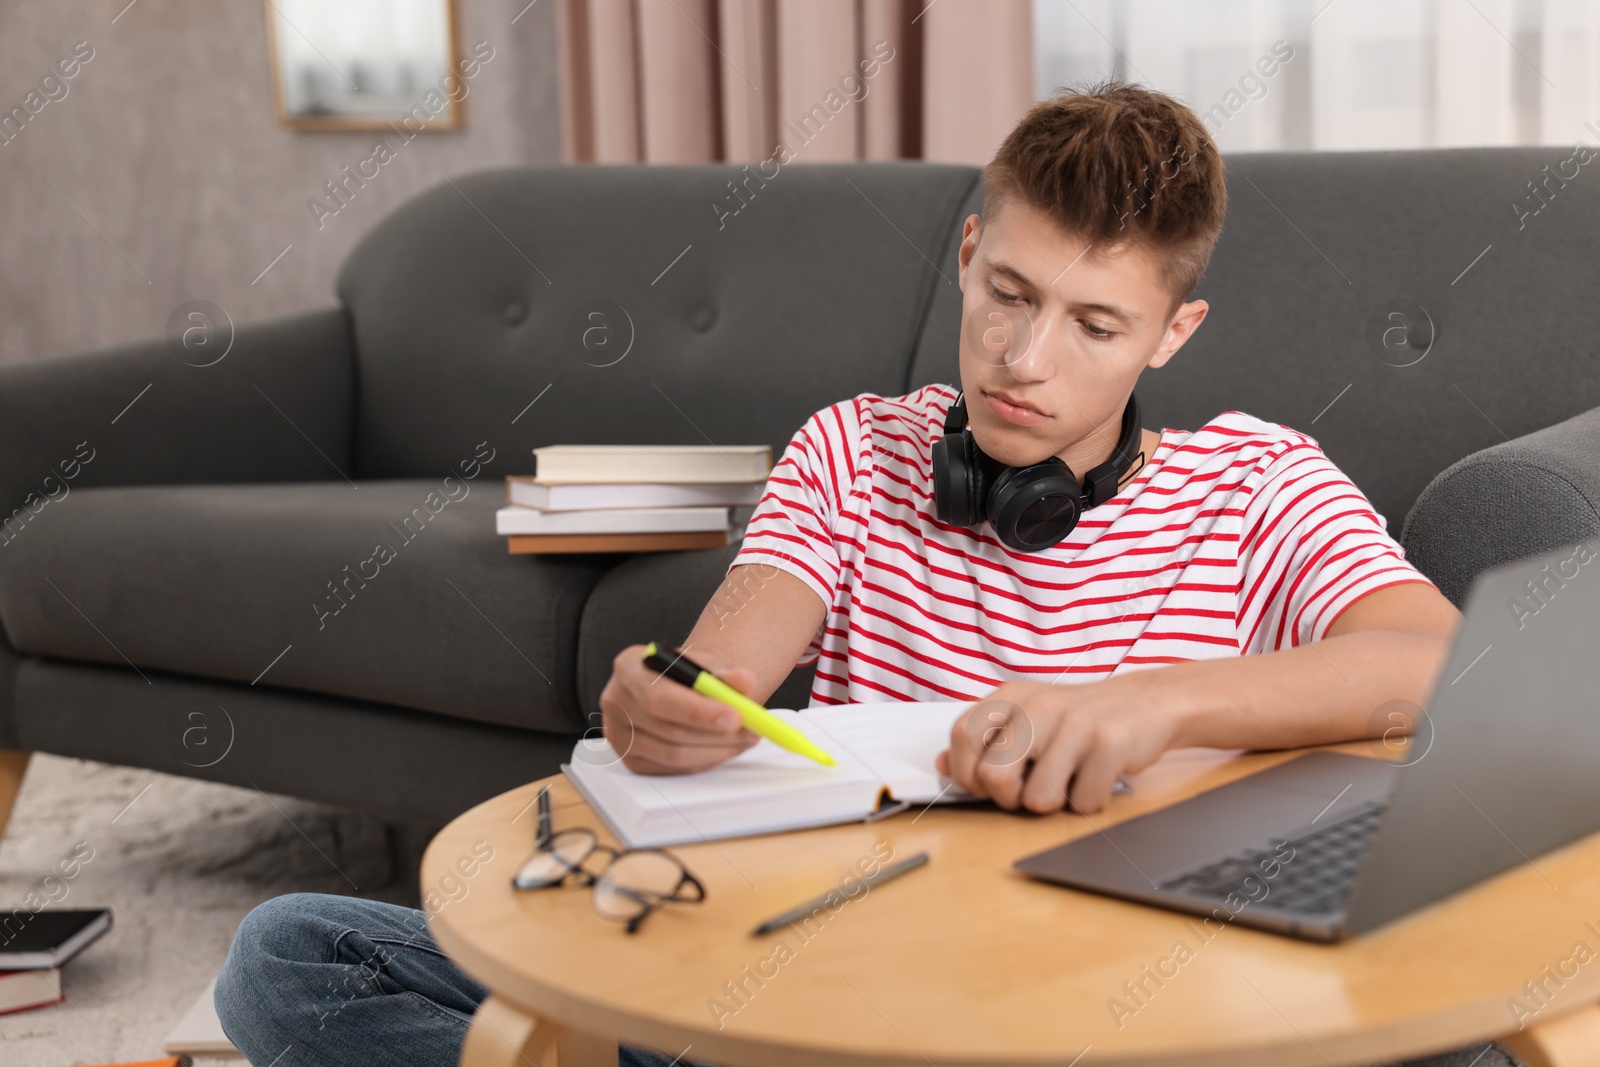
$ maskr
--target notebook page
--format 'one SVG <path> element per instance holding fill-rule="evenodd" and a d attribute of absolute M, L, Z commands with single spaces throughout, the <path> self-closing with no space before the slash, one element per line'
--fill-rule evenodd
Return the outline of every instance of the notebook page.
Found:
<path fill-rule="evenodd" d="M 942 701 L 934 702 L 878 702 L 814 706 L 801 713 L 800 727 L 838 759 L 845 753 L 871 770 L 898 800 L 921 803 L 967 799 L 972 795 L 935 770 L 936 756 L 948 747 L 953 722 L 972 701 Z"/>

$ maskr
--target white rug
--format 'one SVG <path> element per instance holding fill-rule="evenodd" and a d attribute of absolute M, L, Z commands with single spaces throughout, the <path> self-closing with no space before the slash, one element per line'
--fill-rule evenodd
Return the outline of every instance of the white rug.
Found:
<path fill-rule="evenodd" d="M 61 907 L 109 906 L 114 910 L 114 928 L 63 969 L 64 1003 L 0 1017 L 0 1039 L 5 1067 L 62 1067 L 160 1058 L 165 1038 L 218 971 L 240 919 L 255 904 L 282 893 L 301 890 L 340 893 L 417 906 L 417 872 L 421 852 L 435 827 L 422 827 L 274 795 L 140 770 L 35 754 L 0 852 L 0 911 L 19 906 L 30 890 L 38 889 Z M 56 864 L 75 849 L 92 856 L 70 880 L 62 880 Z M 243 1059 L 196 1059 L 197 1067 L 240 1067 Z"/>

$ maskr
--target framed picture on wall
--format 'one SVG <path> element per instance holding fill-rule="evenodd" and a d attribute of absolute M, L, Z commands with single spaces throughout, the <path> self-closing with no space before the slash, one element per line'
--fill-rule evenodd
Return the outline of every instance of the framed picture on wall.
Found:
<path fill-rule="evenodd" d="M 412 130 L 458 129 L 464 118 L 457 72 L 456 13 L 451 0 L 266 0 L 270 66 L 279 123 L 296 130 L 382 130 L 402 122 Z"/>

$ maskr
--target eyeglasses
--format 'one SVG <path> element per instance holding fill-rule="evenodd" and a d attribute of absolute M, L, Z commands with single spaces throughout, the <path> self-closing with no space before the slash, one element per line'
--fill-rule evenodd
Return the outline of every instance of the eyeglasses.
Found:
<path fill-rule="evenodd" d="M 625 923 L 627 932 L 633 934 L 652 911 L 665 902 L 700 903 L 706 898 L 703 884 L 675 857 L 660 849 L 616 849 L 600 843 L 592 829 L 581 827 L 550 833 L 548 789 L 540 791 L 540 830 L 536 850 L 515 873 L 511 882 L 518 891 L 551 888 L 567 884 L 593 888 L 593 906 L 605 918 Z"/>

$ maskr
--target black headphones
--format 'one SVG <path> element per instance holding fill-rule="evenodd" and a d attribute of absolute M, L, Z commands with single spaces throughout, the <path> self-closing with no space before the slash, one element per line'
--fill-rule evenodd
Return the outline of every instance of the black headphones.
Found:
<path fill-rule="evenodd" d="M 936 518 L 967 528 L 988 520 L 1001 542 L 1019 552 L 1037 552 L 1055 545 L 1074 529 L 1083 510 L 1099 505 L 1117 495 L 1120 477 L 1137 457 L 1144 467 L 1140 410 L 1136 397 L 1130 394 L 1122 420 L 1120 438 L 1112 457 L 1089 472 L 1081 486 L 1067 464 L 1056 455 L 1025 467 L 1008 467 L 984 453 L 977 445 L 968 423 L 963 391 L 947 411 L 943 436 L 933 444 L 933 475 Z"/>

